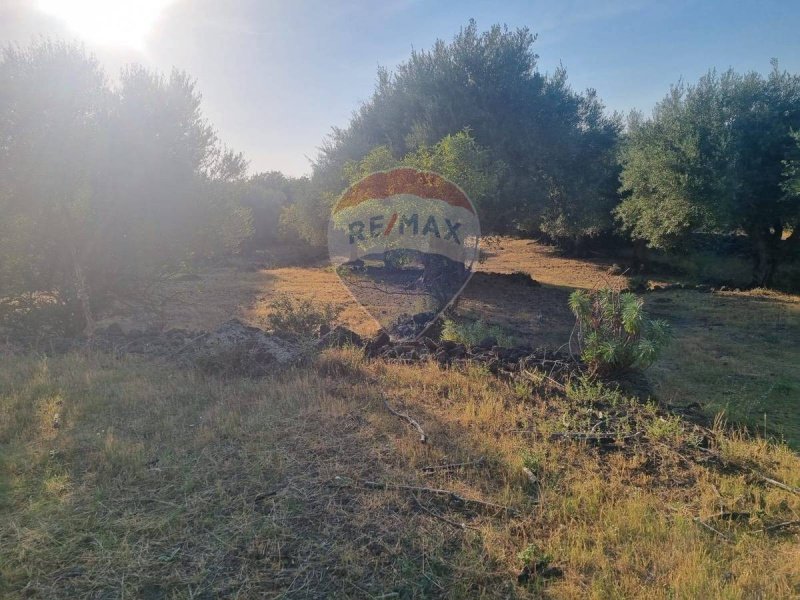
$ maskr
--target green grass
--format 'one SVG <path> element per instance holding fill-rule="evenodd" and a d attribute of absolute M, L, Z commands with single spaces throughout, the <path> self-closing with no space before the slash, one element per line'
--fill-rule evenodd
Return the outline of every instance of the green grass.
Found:
<path fill-rule="evenodd" d="M 469 347 L 476 346 L 487 340 L 492 340 L 494 344 L 504 347 L 515 347 L 520 341 L 506 329 L 498 325 L 489 324 L 480 319 L 474 320 L 466 319 L 458 322 L 452 319 L 445 319 L 440 339 L 461 343 Z"/>
<path fill-rule="evenodd" d="M 698 402 L 710 417 L 722 411 L 730 421 L 744 425 L 763 434 L 766 420 L 766 434 L 784 439 L 795 448 L 800 447 L 800 304 L 792 297 L 763 292 L 708 294 L 678 291 L 648 295 L 647 311 L 672 323 L 675 339 L 666 349 L 661 359 L 647 373 L 660 400 L 681 405 Z"/>

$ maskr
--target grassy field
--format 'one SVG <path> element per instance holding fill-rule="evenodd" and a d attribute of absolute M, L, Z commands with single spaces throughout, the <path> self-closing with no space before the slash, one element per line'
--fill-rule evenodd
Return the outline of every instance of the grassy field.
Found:
<path fill-rule="evenodd" d="M 312 365 L 260 381 L 224 381 L 140 360 L 120 360 L 93 354 L 6 359 L 0 367 L 0 512 L 0 597 L 78 598 L 347 597 L 379 598 L 450 597 L 539 597 L 788 598 L 800 593 L 800 550 L 796 530 L 782 524 L 799 518 L 800 495 L 765 483 L 757 473 L 800 487 L 800 458 L 784 447 L 711 432 L 711 452 L 702 450 L 698 430 L 647 406 L 598 389 L 576 388 L 566 397 L 549 390 L 502 383 L 480 369 L 442 370 L 436 365 L 406 366 L 364 361 L 356 350 L 323 353 Z M 625 407 L 632 428 L 647 435 L 604 451 L 579 443 L 549 440 L 549 434 L 611 407 Z M 503 505 L 512 512 L 459 503 L 424 492 L 365 488 L 363 481 L 452 490 L 463 498 Z M 429 437 L 428 443 L 383 407 L 382 397 L 417 418 Z M 426 466 L 473 462 L 454 470 L 425 470 Z M 523 584 L 517 580 L 526 565 L 538 565 Z"/>
<path fill-rule="evenodd" d="M 800 304 L 797 297 L 768 293 L 668 291 L 647 295 L 647 309 L 673 323 L 676 341 L 648 373 L 646 383 L 662 405 L 636 400 L 583 381 L 561 390 L 540 379 L 505 383 L 479 367 L 443 369 L 433 363 L 405 365 L 365 360 L 356 349 L 329 350 L 302 366 L 258 380 L 216 378 L 158 362 L 83 352 L 47 357 L 34 354 L 4 354 L 0 366 L 0 598 L 323 598 L 481 598 L 787 598 L 800 596 L 800 456 L 777 439 L 798 443 Z M 606 273 L 609 264 L 566 260 L 536 243 L 501 239 L 466 290 L 457 312 L 498 323 L 535 345 L 563 346 L 573 325 L 565 303 L 571 289 L 625 282 Z M 206 329 L 235 315 L 259 324 L 280 293 L 343 304 L 345 321 L 363 334 L 375 326 L 351 299 L 331 269 L 321 266 L 273 269 L 217 268 L 176 286 L 168 325 Z M 694 403 L 747 424 L 761 437 L 750 437 L 718 420 L 709 430 L 667 413 L 663 406 Z M 551 436 L 614 417 L 621 439 L 614 445 L 598 447 Z M 514 286 L 493 273 L 530 272 L 542 287 Z M 386 409 L 384 400 L 421 423 L 429 442 Z"/>
<path fill-rule="evenodd" d="M 653 394 L 664 402 L 680 405 L 699 403 L 711 419 L 723 410 L 729 420 L 764 433 L 782 439 L 800 450 L 800 321 L 800 297 L 759 290 L 746 292 L 727 291 L 708 294 L 685 290 L 647 294 L 646 307 L 652 314 L 671 322 L 676 338 L 664 357 L 647 374 Z M 508 329 L 521 340 L 532 345 L 559 348 L 568 343 L 574 322 L 566 300 L 573 289 L 628 285 L 625 276 L 607 274 L 612 261 L 596 261 L 562 258 L 548 247 L 532 241 L 501 238 L 487 251 L 487 257 L 462 295 L 456 312 L 465 317 L 483 319 Z M 199 329 L 212 327 L 234 315 L 261 326 L 271 301 L 282 294 L 343 306 L 342 320 L 361 334 L 374 334 L 378 325 L 357 305 L 331 268 L 323 264 L 315 266 L 252 270 L 219 267 L 202 274 L 202 278 L 175 286 L 175 301 L 165 317 L 168 325 Z M 510 273 L 524 271 L 544 285 L 532 289 L 497 278 L 494 273 Z M 655 283 L 673 283 L 681 280 L 661 277 Z"/>

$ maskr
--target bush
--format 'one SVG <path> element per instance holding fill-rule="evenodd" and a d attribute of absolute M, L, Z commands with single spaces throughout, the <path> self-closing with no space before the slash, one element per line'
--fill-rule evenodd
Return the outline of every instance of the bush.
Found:
<path fill-rule="evenodd" d="M 492 339 L 496 345 L 504 347 L 513 347 L 517 345 L 518 340 L 501 327 L 497 325 L 489 325 L 482 320 L 461 322 L 457 322 L 451 319 L 446 319 L 443 324 L 441 339 L 461 343 L 467 346 L 476 346 L 489 339 Z"/>
<path fill-rule="evenodd" d="M 330 303 L 319 306 L 307 299 L 295 300 L 285 294 L 269 304 L 271 311 L 266 318 L 267 326 L 276 333 L 294 337 L 306 338 L 318 335 L 321 330 L 331 330 L 343 309 Z"/>
<path fill-rule="evenodd" d="M 581 358 L 588 364 L 593 372 L 604 374 L 620 373 L 632 369 L 645 369 L 653 363 L 670 337 L 669 325 L 663 321 L 649 319 L 643 309 L 643 299 L 629 292 L 621 292 L 607 288 L 596 291 L 577 290 L 570 295 L 569 305 L 577 320 L 576 325 Z"/>

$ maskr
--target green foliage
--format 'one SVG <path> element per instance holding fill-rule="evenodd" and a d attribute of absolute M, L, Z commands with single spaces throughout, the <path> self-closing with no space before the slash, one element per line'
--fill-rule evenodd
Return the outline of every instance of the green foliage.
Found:
<path fill-rule="evenodd" d="M 409 167 L 437 173 L 457 184 L 471 200 L 482 218 L 482 225 L 491 227 L 500 225 L 492 221 L 497 218 L 497 205 L 498 191 L 507 168 L 502 162 L 493 160 L 489 151 L 479 146 L 467 129 L 447 136 L 432 146 L 424 145 L 397 160 L 386 145 L 374 148 L 361 160 L 347 162 L 344 167 L 344 174 L 350 186 L 373 172 L 400 167 Z"/>
<path fill-rule="evenodd" d="M 624 402 L 624 398 L 620 391 L 605 385 L 601 382 L 589 376 L 585 375 L 569 381 L 566 386 L 566 394 L 569 399 L 579 404 L 583 404 L 606 403 L 613 407 L 620 405 Z"/>
<path fill-rule="evenodd" d="M 307 193 L 309 182 L 307 177 L 297 178 L 288 177 L 277 171 L 252 175 L 242 186 L 240 201 L 243 206 L 250 210 L 253 220 L 253 234 L 245 242 L 243 249 L 248 252 L 266 249 L 287 241 L 285 227 L 281 227 L 281 217 L 283 212 Z"/>
<path fill-rule="evenodd" d="M 96 315 L 115 302 L 147 302 L 158 283 L 178 273 L 186 262 L 233 251 L 250 232 L 250 215 L 238 202 L 239 186 L 246 165 L 242 157 L 223 148 L 202 115 L 199 95 L 191 78 L 176 70 L 166 78 L 136 66 L 126 68 L 112 87 L 95 61 L 80 46 L 43 41 L 23 50 L 11 45 L 0 51 L 0 215 L 0 295 L 9 319 L 37 324 L 30 312 L 42 307 L 60 312 L 62 334 L 90 328 Z"/>
<path fill-rule="evenodd" d="M 473 20 L 449 44 L 438 40 L 431 50 L 416 51 L 392 73 L 381 68 L 373 97 L 360 108 L 346 128 L 334 128 L 315 162 L 312 183 L 315 193 L 291 209 L 293 223 L 299 223 L 299 214 L 316 224 L 317 235 L 307 229 L 300 233 L 307 239 L 324 241 L 324 227 L 333 201 L 349 183 L 370 171 L 393 167 L 407 160 L 416 166 L 437 171 L 462 186 L 477 206 L 485 230 L 500 233 L 522 228 L 538 228 L 543 217 L 556 240 L 591 235 L 610 225 L 609 210 L 616 200 L 614 150 L 621 125 L 618 118 L 607 116 L 594 92 L 577 93 L 569 87 L 563 68 L 551 76 L 536 71 L 535 36 L 527 29 L 512 30 L 496 25 L 481 33 Z M 458 137 L 466 129 L 470 137 Z"/>
<path fill-rule="evenodd" d="M 576 324 L 581 357 L 595 372 L 606 374 L 623 372 L 630 369 L 645 369 L 653 363 L 670 337 L 670 328 L 664 321 L 648 319 L 643 309 L 643 300 L 632 293 L 618 292 L 607 288 L 591 292 L 577 289 L 570 296 L 568 305 L 578 320 Z"/>
<path fill-rule="evenodd" d="M 785 254 L 782 238 L 785 229 L 794 228 L 800 218 L 800 196 L 793 193 L 793 178 L 796 173 L 792 156 L 797 146 L 792 131 L 800 128 L 800 76 L 779 71 L 775 62 L 772 71 L 766 79 L 757 73 L 738 74 L 731 70 L 719 75 L 712 70 L 694 85 L 676 85 L 658 106 L 649 120 L 634 113 L 629 122 L 629 132 L 622 151 L 621 193 L 626 197 L 615 212 L 623 227 L 635 239 L 645 240 L 653 248 L 671 248 L 681 243 L 692 230 L 731 232 L 739 229 L 747 234 L 752 243 L 755 262 L 753 284 L 769 285 L 776 267 Z"/>
<path fill-rule="evenodd" d="M 542 563 L 546 564 L 552 561 L 552 556 L 545 552 L 535 544 L 532 543 L 527 545 L 525 549 L 519 552 L 517 556 L 519 560 L 526 564 L 533 565 Z"/>
<path fill-rule="evenodd" d="M 284 335 L 291 337 L 308 338 L 316 336 L 321 329 L 329 329 L 334 326 L 343 309 L 330 303 L 319 306 L 309 299 L 297 300 L 287 295 L 283 295 L 269 303 L 270 313 L 266 318 L 267 326 L 277 334 Z"/>
<path fill-rule="evenodd" d="M 665 417 L 661 416 L 655 417 L 648 421 L 645 427 L 648 438 L 655 440 L 678 440 L 684 432 L 684 428 L 683 419 L 677 415 L 674 415 Z"/>
<path fill-rule="evenodd" d="M 795 130 L 790 133 L 795 143 L 788 151 L 786 160 L 784 162 L 784 173 L 785 179 L 783 183 L 783 189 L 789 200 L 800 197 L 800 131 Z M 793 223 L 795 229 L 798 225 L 797 222 Z"/>
<path fill-rule="evenodd" d="M 443 324 L 441 339 L 461 343 L 467 346 L 477 346 L 487 339 L 491 339 L 495 341 L 497 345 L 504 347 L 513 347 L 518 344 L 518 340 L 503 328 L 497 325 L 490 325 L 482 320 L 457 322 L 451 319 L 446 319 Z"/>

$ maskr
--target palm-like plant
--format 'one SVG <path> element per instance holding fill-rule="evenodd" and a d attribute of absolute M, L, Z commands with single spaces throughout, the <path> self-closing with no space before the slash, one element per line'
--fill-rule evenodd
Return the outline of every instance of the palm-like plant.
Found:
<path fill-rule="evenodd" d="M 594 373 L 607 374 L 623 372 L 632 369 L 645 369 L 653 363 L 671 336 L 670 327 L 665 321 L 649 319 L 645 313 L 643 299 L 631 293 L 606 288 L 595 291 L 577 290 L 570 295 L 569 305 L 576 318 L 576 329 L 581 358 Z"/>

